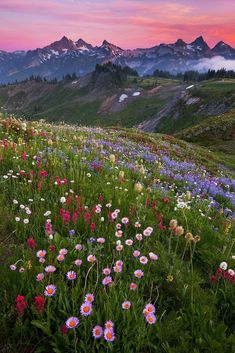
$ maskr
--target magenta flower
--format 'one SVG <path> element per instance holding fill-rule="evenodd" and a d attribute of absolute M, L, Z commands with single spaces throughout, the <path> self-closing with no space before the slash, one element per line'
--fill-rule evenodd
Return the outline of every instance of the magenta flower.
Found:
<path fill-rule="evenodd" d="M 59 250 L 59 254 L 61 255 L 65 255 L 64 256 L 68 253 L 68 250 L 65 248 L 63 248 Z"/>
<path fill-rule="evenodd" d="M 154 254 L 156 253 L 150 252 L 149 255 L 150 259 L 154 261 L 158 260 L 158 255 Z"/>
<path fill-rule="evenodd" d="M 126 310 L 130 309 L 131 305 L 131 302 L 129 301 L 125 301 L 122 303 L 122 307 L 125 311 Z"/>
<path fill-rule="evenodd" d="M 40 273 L 36 275 L 36 280 L 39 282 L 43 280 L 44 278 L 44 274 L 42 273 Z"/>
<path fill-rule="evenodd" d="M 101 326 L 95 326 L 92 331 L 93 337 L 96 339 L 101 338 L 103 334 L 103 330 Z"/>
<path fill-rule="evenodd" d="M 104 332 L 104 338 L 106 341 L 113 342 L 115 338 L 115 334 L 113 329 L 105 329 Z"/>
<path fill-rule="evenodd" d="M 114 272 L 118 273 L 122 272 L 122 267 L 116 266 L 113 267 Z"/>
<path fill-rule="evenodd" d="M 148 263 L 148 258 L 145 256 L 141 256 L 139 260 L 141 264 L 145 264 L 144 265 Z"/>
<path fill-rule="evenodd" d="M 156 316 L 155 315 L 150 313 L 150 315 L 149 313 L 146 317 L 146 321 L 150 324 L 155 324 L 156 320 Z"/>
<path fill-rule="evenodd" d="M 123 261 L 119 260 L 116 261 L 116 266 L 121 267 L 123 266 Z"/>
<path fill-rule="evenodd" d="M 45 267 L 45 272 L 50 273 L 52 273 L 56 271 L 56 267 L 52 265 L 48 265 L 50 266 Z"/>
<path fill-rule="evenodd" d="M 67 328 L 69 329 L 73 329 L 74 328 L 79 324 L 79 319 L 76 317 L 69 317 L 71 318 L 67 319 L 66 323 L 65 323 Z"/>
<path fill-rule="evenodd" d="M 112 277 L 111 276 L 107 276 L 103 279 L 102 284 L 105 285 L 110 285 L 112 282 Z"/>
<path fill-rule="evenodd" d="M 90 293 L 89 293 L 87 294 L 86 294 L 85 298 L 85 302 L 87 302 L 92 303 L 94 300 L 94 295 Z"/>
<path fill-rule="evenodd" d="M 88 262 L 92 262 L 96 261 L 96 257 L 93 255 L 88 255 L 87 260 Z"/>
<path fill-rule="evenodd" d="M 139 257 L 140 255 L 140 251 L 136 250 L 133 252 L 133 256 L 135 257 Z"/>
<path fill-rule="evenodd" d="M 107 276 L 108 275 L 112 272 L 111 271 L 109 268 L 104 268 L 102 272 L 103 272 L 103 274 Z"/>
<path fill-rule="evenodd" d="M 63 254 L 60 254 L 57 256 L 57 260 L 60 262 L 64 261 L 64 255 Z"/>
<path fill-rule="evenodd" d="M 80 311 L 83 316 L 88 316 L 90 315 L 92 311 L 92 307 L 91 303 L 87 302 L 86 302 L 82 304 L 80 308 Z"/>
<path fill-rule="evenodd" d="M 83 248 L 82 244 L 76 244 L 75 249 L 79 251 L 81 251 Z"/>
<path fill-rule="evenodd" d="M 56 286 L 54 285 L 48 285 L 45 287 L 44 294 L 45 296 L 49 296 L 50 297 L 55 295 L 56 291 Z"/>
<path fill-rule="evenodd" d="M 144 276 L 144 272 L 141 270 L 136 270 L 134 273 L 135 277 L 140 278 Z"/>
<path fill-rule="evenodd" d="M 36 256 L 39 258 L 44 258 L 46 255 L 46 251 L 44 250 L 39 250 L 38 252 L 37 250 Z"/>
<path fill-rule="evenodd" d="M 136 284 L 132 282 L 130 285 L 130 290 L 136 290 L 137 286 Z"/>
<path fill-rule="evenodd" d="M 150 313 L 155 313 L 155 306 L 152 304 L 147 304 L 145 307 L 146 310 Z"/>
<path fill-rule="evenodd" d="M 67 275 L 67 279 L 71 280 L 75 280 L 77 276 L 76 272 L 74 271 L 69 271 L 68 273 L 67 271 L 66 277 Z"/>
<path fill-rule="evenodd" d="M 110 320 L 108 321 L 106 321 L 105 325 L 105 329 L 113 329 L 114 327 L 114 323 Z"/>
<path fill-rule="evenodd" d="M 82 264 L 82 260 L 80 259 L 78 259 L 74 261 L 75 265 L 77 266 L 81 266 Z"/>

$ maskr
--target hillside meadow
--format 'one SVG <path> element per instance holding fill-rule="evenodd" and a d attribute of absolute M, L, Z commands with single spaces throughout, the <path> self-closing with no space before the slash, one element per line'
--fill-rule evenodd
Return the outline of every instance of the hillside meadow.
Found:
<path fill-rule="evenodd" d="M 0 240 L 1 244 L 0 291 L 0 351 L 10 353 L 18 352 L 31 353 L 65 352 L 166 353 L 230 353 L 235 351 L 235 234 L 234 230 L 235 212 L 235 183 L 234 172 L 225 166 L 219 154 L 167 135 L 141 133 L 134 130 L 48 124 L 44 121 L 23 121 L 12 118 L 1 118 L 0 123 Z"/>

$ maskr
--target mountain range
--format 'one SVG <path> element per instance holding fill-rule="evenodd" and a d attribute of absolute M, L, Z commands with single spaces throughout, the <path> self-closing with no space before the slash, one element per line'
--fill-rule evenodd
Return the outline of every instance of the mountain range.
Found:
<path fill-rule="evenodd" d="M 96 65 L 105 63 L 110 61 L 123 66 L 128 66 L 136 70 L 141 75 L 150 75 L 157 69 L 165 70 L 173 73 L 182 72 L 192 69 L 196 65 L 203 59 L 210 59 L 218 56 L 226 59 L 235 60 L 235 49 L 221 41 L 216 44 L 214 48 L 210 48 L 201 35 L 191 43 L 187 43 L 180 39 L 172 44 L 162 44 L 149 48 L 139 48 L 131 50 L 125 50 L 104 40 L 101 46 L 93 46 L 82 39 L 74 41 L 64 36 L 59 40 L 45 47 L 26 51 L 18 51 L 12 52 L 0 51 L 0 83 L 6 83 L 23 80 L 33 75 L 37 75 L 50 79 L 56 78 L 60 79 L 68 73 L 75 73 L 79 76 L 83 76 L 93 71 Z"/>

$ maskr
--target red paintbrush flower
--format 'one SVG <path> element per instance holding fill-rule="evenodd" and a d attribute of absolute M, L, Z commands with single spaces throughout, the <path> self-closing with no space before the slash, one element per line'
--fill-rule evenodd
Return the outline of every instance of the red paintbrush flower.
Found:
<path fill-rule="evenodd" d="M 35 297 L 34 302 L 35 308 L 38 312 L 42 312 L 44 309 L 45 303 L 45 299 L 41 296 L 39 295 Z"/>
<path fill-rule="evenodd" d="M 25 301 L 25 297 L 20 295 L 18 295 L 15 302 L 15 308 L 19 316 L 22 317 L 24 314 L 25 310 L 27 307 L 28 306 L 26 302 Z"/>
<path fill-rule="evenodd" d="M 27 244 L 30 249 L 34 249 L 35 247 L 35 242 L 33 238 L 29 238 L 27 241 Z"/>

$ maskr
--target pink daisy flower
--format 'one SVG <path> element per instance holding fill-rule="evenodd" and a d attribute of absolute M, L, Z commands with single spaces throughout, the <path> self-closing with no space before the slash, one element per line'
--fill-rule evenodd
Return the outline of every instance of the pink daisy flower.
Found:
<path fill-rule="evenodd" d="M 47 266 L 45 268 L 45 272 L 50 273 L 52 273 L 56 271 L 56 267 L 52 265 Z"/>
<path fill-rule="evenodd" d="M 76 244 L 75 249 L 79 251 L 81 251 L 83 248 L 82 244 Z"/>
<path fill-rule="evenodd" d="M 113 329 L 105 329 L 104 332 L 104 338 L 106 341 L 113 342 L 115 338 L 115 334 Z"/>
<path fill-rule="evenodd" d="M 129 221 L 128 217 L 125 217 L 121 219 L 121 222 L 124 224 L 128 224 L 129 222 Z"/>
<path fill-rule="evenodd" d="M 123 236 L 123 232 L 120 230 L 119 230 L 115 232 L 115 236 L 119 238 L 121 238 Z"/>
<path fill-rule="evenodd" d="M 45 296 L 49 296 L 50 297 L 55 295 L 56 291 L 56 286 L 51 284 L 52 285 L 48 285 L 45 287 L 44 294 Z"/>
<path fill-rule="evenodd" d="M 64 255 L 60 254 L 57 256 L 57 260 L 60 262 L 64 261 Z"/>
<path fill-rule="evenodd" d="M 97 243 L 104 244 L 105 242 L 105 238 L 98 238 L 97 241 Z"/>
<path fill-rule="evenodd" d="M 114 272 L 118 273 L 122 272 L 122 267 L 116 266 L 113 267 Z"/>
<path fill-rule="evenodd" d="M 90 302 L 91 304 L 94 300 L 94 295 L 90 293 L 89 293 L 87 294 L 86 294 L 85 298 L 85 302 Z"/>
<path fill-rule="evenodd" d="M 83 316 L 88 316 L 90 315 L 92 311 L 92 307 L 91 303 L 87 302 L 86 302 L 82 304 L 80 308 L 80 311 Z"/>
<path fill-rule="evenodd" d="M 36 275 L 36 280 L 39 282 L 43 280 L 44 278 L 44 274 L 42 273 L 40 273 Z"/>
<path fill-rule="evenodd" d="M 39 258 L 44 258 L 46 255 L 46 251 L 44 250 L 39 250 L 38 252 L 37 250 L 36 256 Z"/>
<path fill-rule="evenodd" d="M 112 282 L 112 277 L 110 276 L 108 276 L 104 278 L 102 282 L 103 285 L 110 285 Z"/>
<path fill-rule="evenodd" d="M 154 261 L 158 260 L 158 255 L 157 255 L 152 252 L 150 252 L 149 255 L 150 259 Z"/>
<path fill-rule="evenodd" d="M 155 315 L 150 313 L 150 315 L 149 313 L 146 317 L 146 321 L 150 324 L 155 324 L 156 320 L 156 316 Z"/>
<path fill-rule="evenodd" d="M 110 320 L 108 321 L 106 321 L 105 325 L 105 329 L 113 329 L 114 327 L 114 323 Z"/>
<path fill-rule="evenodd" d="M 112 271 L 108 268 L 104 268 L 102 272 L 103 272 L 104 275 L 108 276 L 111 272 Z"/>
<path fill-rule="evenodd" d="M 116 262 L 116 266 L 121 267 L 123 266 L 123 261 L 121 260 L 117 260 Z"/>
<path fill-rule="evenodd" d="M 141 256 L 139 260 L 141 264 L 145 264 L 144 265 L 148 263 L 148 258 L 144 256 Z"/>
<path fill-rule="evenodd" d="M 155 313 L 155 306 L 152 304 L 147 304 L 144 309 L 143 312 L 144 315 L 147 316 L 149 314 Z"/>
<path fill-rule="evenodd" d="M 74 328 L 79 324 L 79 319 L 76 317 L 71 317 L 65 321 L 67 322 L 65 323 L 67 328 L 69 329 L 73 329 Z"/>
<path fill-rule="evenodd" d="M 95 262 L 96 261 L 96 257 L 93 255 L 88 255 L 87 260 L 89 262 Z"/>
<path fill-rule="evenodd" d="M 111 217 L 113 220 L 117 218 L 118 216 L 119 215 L 115 212 L 112 212 L 111 215 Z"/>
<path fill-rule="evenodd" d="M 136 270 L 134 273 L 135 277 L 140 278 L 144 276 L 144 272 L 141 270 Z"/>
<path fill-rule="evenodd" d="M 133 252 L 133 256 L 135 257 L 139 257 L 140 255 L 140 251 L 136 250 Z"/>
<path fill-rule="evenodd" d="M 146 237 L 151 235 L 153 231 L 153 228 L 151 227 L 147 227 L 143 232 L 144 236 L 146 236 Z"/>
<path fill-rule="evenodd" d="M 130 290 L 136 290 L 137 286 L 136 284 L 132 282 L 130 285 Z"/>
<path fill-rule="evenodd" d="M 93 337 L 96 339 L 101 338 L 103 334 L 103 330 L 101 326 L 95 326 L 92 331 Z"/>
<path fill-rule="evenodd" d="M 142 234 L 138 233 L 137 235 L 136 233 L 136 239 L 140 241 L 141 241 L 143 237 Z"/>
<path fill-rule="evenodd" d="M 131 302 L 129 301 L 124 301 L 122 304 L 122 308 L 125 310 L 129 310 L 131 306 Z"/>
<path fill-rule="evenodd" d="M 82 260 L 80 259 L 78 259 L 74 261 L 75 265 L 77 266 L 81 266 L 82 264 Z"/>
<path fill-rule="evenodd" d="M 61 255 L 65 255 L 64 256 L 68 253 L 68 250 L 64 248 L 63 248 L 59 250 L 59 254 Z"/>
<path fill-rule="evenodd" d="M 131 246 L 133 245 L 133 240 L 131 239 L 127 239 L 125 242 L 126 245 Z"/>
<path fill-rule="evenodd" d="M 69 271 L 69 273 L 68 271 L 66 275 L 69 280 L 75 280 L 77 276 L 77 275 L 75 271 Z"/>

